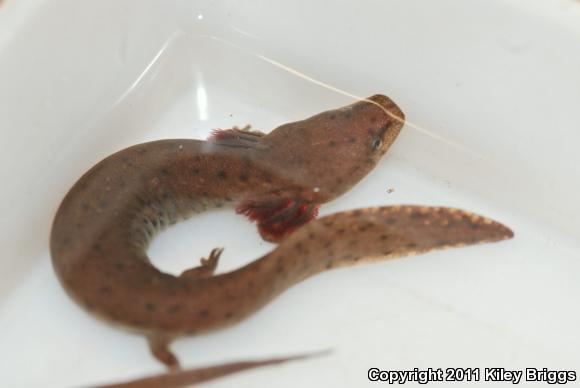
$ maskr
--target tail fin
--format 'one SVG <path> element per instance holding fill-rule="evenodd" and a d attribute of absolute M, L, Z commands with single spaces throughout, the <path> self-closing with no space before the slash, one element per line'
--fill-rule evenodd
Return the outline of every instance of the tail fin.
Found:
<path fill-rule="evenodd" d="M 513 237 L 513 231 L 501 223 L 467 211 L 452 208 L 408 205 L 399 205 L 359 209 L 333 214 L 311 222 L 284 240 L 272 254 L 270 260 L 278 260 L 277 254 L 283 255 L 289 250 L 298 253 L 303 241 L 313 241 L 317 246 L 309 251 L 309 255 L 303 254 L 298 256 L 310 261 L 309 266 L 303 266 L 306 270 L 295 275 L 305 278 L 326 270 L 333 268 L 424 253 L 435 250 L 499 241 Z"/>

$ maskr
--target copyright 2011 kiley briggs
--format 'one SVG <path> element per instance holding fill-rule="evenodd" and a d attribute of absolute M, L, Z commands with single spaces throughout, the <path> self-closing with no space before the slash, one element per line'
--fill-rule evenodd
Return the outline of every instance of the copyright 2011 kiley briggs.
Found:
<path fill-rule="evenodd" d="M 420 384 L 427 384 L 431 382 L 462 382 L 466 383 L 471 382 L 510 382 L 514 384 L 519 384 L 525 382 L 534 382 L 542 384 L 557 384 L 564 385 L 577 380 L 577 372 L 574 370 L 558 370 L 543 368 L 510 369 L 493 367 L 488 367 L 484 368 L 431 368 L 423 369 L 415 368 L 411 370 L 384 370 L 377 368 L 372 368 L 368 369 L 368 379 L 373 382 L 393 384 L 404 384 L 410 382 L 416 382 Z"/>

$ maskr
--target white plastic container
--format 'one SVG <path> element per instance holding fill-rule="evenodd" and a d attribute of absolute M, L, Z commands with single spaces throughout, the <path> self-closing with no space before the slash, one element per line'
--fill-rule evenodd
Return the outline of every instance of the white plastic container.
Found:
<path fill-rule="evenodd" d="M 228 330 L 176 342 L 174 349 L 186 367 L 332 348 L 330 356 L 237 374 L 206 385 L 213 387 L 370 387 L 368 368 L 394 369 L 472 367 L 578 369 L 580 364 L 580 274 L 580 152 L 580 2 L 572 0 L 421 1 L 417 0 L 309 1 L 71 1 L 5 0 L 0 6 L 0 215 L 1 251 L 0 268 L 0 373 L 3 385 L 13 387 L 73 387 L 116 381 L 164 371 L 149 354 L 144 340 L 95 320 L 66 297 L 52 272 L 47 243 L 52 217 L 63 195 L 81 174 L 105 156 L 126 146 L 153 139 L 179 137 L 205 138 L 212 128 L 249 124 L 263 130 L 350 102 L 349 98 L 299 76 L 295 70 L 325 84 L 362 97 L 383 92 L 395 100 L 418 129 L 407 125 L 383 163 L 352 191 L 322 209 L 322 214 L 358 207 L 405 203 L 445 205 L 464 208 L 500 220 L 516 231 L 514 240 L 329 272 L 297 285 L 250 319 Z M 169 229 L 157 238 L 149 252 L 159 267 L 174 273 L 193 265 L 214 246 L 226 246 L 219 271 L 238 268 L 274 247 L 261 241 L 252 224 L 228 210 L 204 214 Z"/>

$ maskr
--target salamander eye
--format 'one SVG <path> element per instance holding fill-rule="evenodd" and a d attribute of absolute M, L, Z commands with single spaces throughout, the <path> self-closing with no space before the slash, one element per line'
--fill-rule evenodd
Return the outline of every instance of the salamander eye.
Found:
<path fill-rule="evenodd" d="M 376 151 L 377 150 L 381 147 L 382 143 L 382 141 L 380 137 L 374 137 L 374 138 L 371 144 L 372 149 Z"/>

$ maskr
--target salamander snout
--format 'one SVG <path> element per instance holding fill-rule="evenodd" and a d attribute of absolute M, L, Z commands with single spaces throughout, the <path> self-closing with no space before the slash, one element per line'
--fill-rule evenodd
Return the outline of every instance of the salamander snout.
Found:
<path fill-rule="evenodd" d="M 401 109 L 388 97 L 383 95 L 378 94 L 353 104 L 353 111 L 356 112 L 355 125 L 361 133 L 362 137 L 366 139 L 366 145 L 371 153 L 380 155 L 384 154 L 396 139 L 404 124 L 405 120 L 405 116 Z"/>

